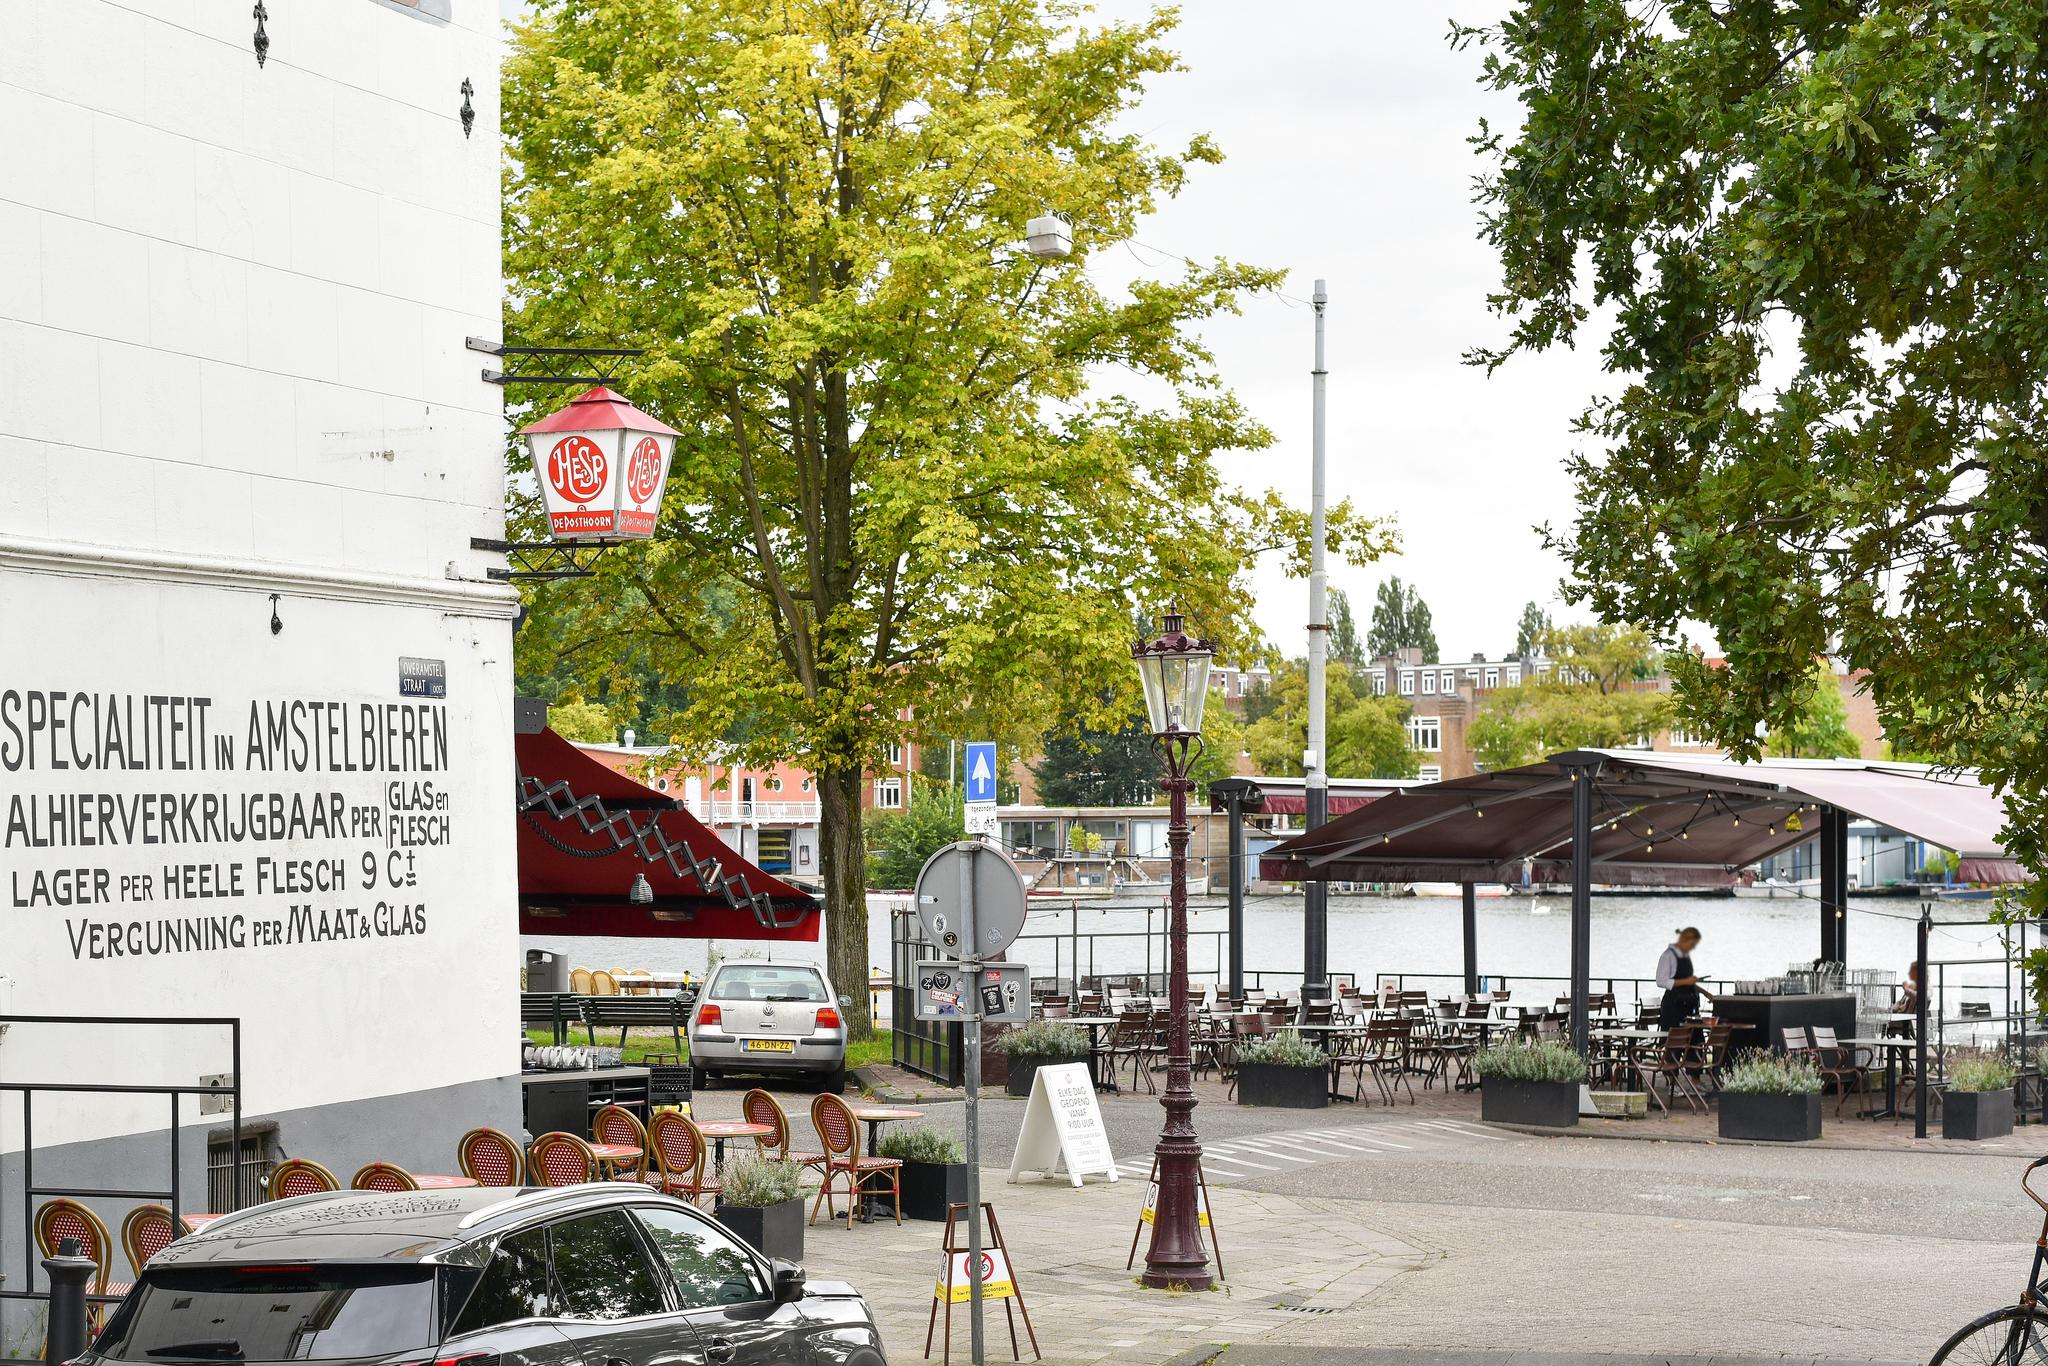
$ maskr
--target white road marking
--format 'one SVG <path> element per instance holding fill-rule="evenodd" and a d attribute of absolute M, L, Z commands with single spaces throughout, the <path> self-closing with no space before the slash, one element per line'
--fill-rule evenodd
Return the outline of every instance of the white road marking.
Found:
<path fill-rule="evenodd" d="M 1422 1127 L 1442 1132 L 1446 1132 L 1466 1137 L 1482 1138 L 1488 1141 L 1506 1141 L 1502 1136 L 1480 1133 L 1457 1126 L 1447 1122 L 1427 1121 L 1416 1122 Z"/>
<path fill-rule="evenodd" d="M 1413 1151 L 1412 1145 L 1400 1143 L 1363 1130 L 1345 1130 L 1347 1139 L 1356 1138 L 1362 1141 L 1405 1151 Z"/>
<path fill-rule="evenodd" d="M 1209 1147 L 1205 1144 L 1205 1154 L 1209 1152 L 1221 1151 L 1228 1154 L 1225 1160 L 1235 1165 L 1268 1171 L 1281 1170 L 1242 1157 L 1226 1148 Z M 1269 1156 L 1273 1154 L 1263 1154 Z"/>

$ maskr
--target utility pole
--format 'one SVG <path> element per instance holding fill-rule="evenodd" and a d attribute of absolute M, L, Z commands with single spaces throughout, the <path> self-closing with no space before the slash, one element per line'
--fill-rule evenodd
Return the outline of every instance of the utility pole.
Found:
<path fill-rule="evenodd" d="M 1317 279 L 1312 298 L 1314 313 L 1314 360 L 1312 374 L 1312 539 L 1309 590 L 1307 705 L 1307 743 L 1304 757 L 1306 830 L 1313 831 L 1326 822 L 1328 803 L 1325 713 L 1325 674 L 1328 652 L 1325 473 L 1327 376 L 1325 346 L 1326 281 Z M 1302 1007 L 1328 998 L 1327 941 L 1327 883 L 1317 880 L 1304 882 L 1305 899 Z"/>

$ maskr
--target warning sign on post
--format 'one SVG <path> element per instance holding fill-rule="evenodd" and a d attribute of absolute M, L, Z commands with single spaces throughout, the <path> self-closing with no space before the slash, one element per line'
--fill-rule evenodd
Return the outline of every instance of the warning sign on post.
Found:
<path fill-rule="evenodd" d="M 983 1299 L 1006 1299 L 1015 1297 L 1016 1289 L 1005 1254 L 1001 1249 L 985 1249 L 980 1256 L 979 1267 Z M 972 1297 L 968 1276 L 969 1252 L 959 1251 L 948 1254 L 948 1260 L 935 1286 L 934 1295 L 937 1300 L 965 1303 Z"/>

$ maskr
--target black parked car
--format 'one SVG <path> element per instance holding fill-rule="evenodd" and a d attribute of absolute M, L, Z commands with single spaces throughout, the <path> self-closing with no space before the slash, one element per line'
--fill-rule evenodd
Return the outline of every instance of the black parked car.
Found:
<path fill-rule="evenodd" d="M 811 1282 L 794 1263 L 764 1260 L 704 1213 L 638 1186 L 607 1184 L 549 1190 L 465 1189 L 403 1193 L 339 1192 L 298 1197 L 229 1215 L 158 1253 L 78 1366 L 120 1362 L 155 1366 L 312 1361 L 412 1366 L 886 1366 L 879 1335 L 866 1302 L 845 1282 Z"/>

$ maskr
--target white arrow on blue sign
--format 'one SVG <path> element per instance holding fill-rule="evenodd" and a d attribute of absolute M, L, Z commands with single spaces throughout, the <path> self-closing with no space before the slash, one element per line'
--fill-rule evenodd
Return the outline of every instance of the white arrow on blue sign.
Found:
<path fill-rule="evenodd" d="M 967 804 L 994 804 L 997 800 L 997 764 L 996 745 L 992 742 L 969 742 L 965 748 L 965 776 L 964 799 Z"/>

